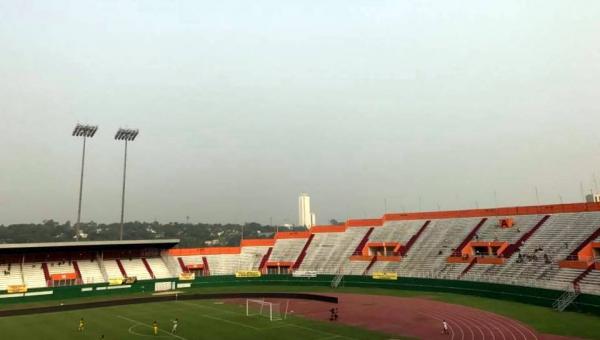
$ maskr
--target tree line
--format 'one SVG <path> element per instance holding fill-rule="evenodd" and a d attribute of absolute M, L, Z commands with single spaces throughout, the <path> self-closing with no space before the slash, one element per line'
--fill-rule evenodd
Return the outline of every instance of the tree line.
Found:
<path fill-rule="evenodd" d="M 135 221 L 124 223 L 123 240 L 157 239 L 180 239 L 179 247 L 234 246 L 238 246 L 242 237 L 242 229 L 244 239 L 257 238 L 272 238 L 276 230 L 285 231 L 298 231 L 307 230 L 303 227 L 281 227 L 262 225 L 258 223 L 232 224 L 182 223 L 175 222 L 167 223 Z M 41 223 L 35 224 L 22 224 L 0 225 L 0 243 L 66 242 L 75 240 L 75 227 L 68 221 L 62 223 L 52 220 L 45 220 Z M 120 223 L 112 223 L 108 224 L 91 222 L 81 224 L 80 229 L 83 241 L 100 241 L 119 240 Z"/>

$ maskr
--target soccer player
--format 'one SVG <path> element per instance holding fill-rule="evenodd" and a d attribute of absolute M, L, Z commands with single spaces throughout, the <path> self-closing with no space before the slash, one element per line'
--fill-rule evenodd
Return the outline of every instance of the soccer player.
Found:
<path fill-rule="evenodd" d="M 158 335 L 158 325 L 157 321 L 153 321 L 152 326 L 153 329 L 153 333 L 155 336 Z"/>
<path fill-rule="evenodd" d="M 172 327 L 172 331 L 171 331 L 174 335 L 177 331 L 178 324 L 178 320 L 176 317 L 176 319 L 172 321 L 173 325 Z"/>
<path fill-rule="evenodd" d="M 80 332 L 84 331 L 85 327 L 85 323 L 84 318 L 81 318 L 79 321 L 78 331 Z"/>

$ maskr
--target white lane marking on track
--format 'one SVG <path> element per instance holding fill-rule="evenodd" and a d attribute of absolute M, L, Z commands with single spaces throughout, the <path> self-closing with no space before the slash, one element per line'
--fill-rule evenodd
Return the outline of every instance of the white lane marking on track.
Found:
<path fill-rule="evenodd" d="M 512 327 L 518 330 L 521 335 L 523 335 L 524 339 L 529 339 L 524 335 L 526 334 L 521 333 L 518 329 L 519 328 L 523 329 L 527 332 L 533 336 L 533 339 L 538 340 L 538 339 L 537 335 L 532 332 L 529 328 L 524 326 L 519 322 L 509 319 L 503 317 L 499 317 L 506 320 L 512 325 L 514 326 Z"/>
<path fill-rule="evenodd" d="M 461 340 L 465 340 L 466 338 L 466 334 L 463 328 L 464 325 L 465 328 L 469 328 L 467 325 L 462 322 L 460 322 L 452 317 L 452 316 L 448 317 L 447 315 L 440 314 L 436 314 L 439 321 L 447 320 L 451 322 L 447 323 L 449 324 L 449 329 L 451 325 L 452 324 L 456 325 L 461 335 Z M 434 315 L 434 312 L 430 314 Z M 472 331 L 471 332 L 473 335 Z"/>
<path fill-rule="evenodd" d="M 486 318 L 486 321 L 489 322 L 492 327 L 490 330 L 495 330 L 501 335 L 503 340 L 506 340 L 506 338 L 504 334 L 504 331 L 508 331 L 506 332 L 512 334 L 512 331 L 511 331 L 505 327 L 501 327 L 499 323 L 497 323 L 495 319 L 491 317 L 490 318 Z M 492 332 L 492 336 L 494 337 L 495 340 L 495 337 Z M 476 320 L 478 319 L 476 318 L 475 318 Z M 514 334 L 513 337 L 514 339 Z"/>
<path fill-rule="evenodd" d="M 530 328 L 523 326 L 519 323 L 517 323 L 519 326 L 523 328 L 529 333 L 533 336 L 533 339 L 538 340 L 538 338 L 536 334 L 534 333 L 533 332 Z"/>
<path fill-rule="evenodd" d="M 487 318 L 480 318 L 467 311 L 452 311 L 452 315 L 458 318 L 465 320 L 467 324 L 473 325 L 478 330 L 481 335 L 482 340 L 486 338 L 484 334 L 483 329 L 489 332 L 493 340 L 495 340 L 495 336 L 493 330 L 495 328 Z M 479 327 L 480 324 L 483 327 Z"/>
<path fill-rule="evenodd" d="M 516 324 L 519 326 L 521 325 L 512 320 L 500 316 L 494 315 L 495 318 L 502 324 L 507 325 L 511 328 L 515 330 L 522 336 L 524 340 L 528 339 L 522 331 L 514 325 Z M 515 335 L 514 335 L 511 330 L 511 334 L 513 335 L 513 339 L 516 339 Z M 538 340 L 537 339 L 537 336 L 534 335 L 534 339 Z"/>
<path fill-rule="evenodd" d="M 486 313 L 486 319 L 492 319 L 497 321 L 501 325 L 502 335 L 505 332 L 511 335 L 514 340 L 518 339 L 517 333 L 523 337 L 523 340 L 528 340 L 524 333 L 518 328 L 514 325 L 520 325 L 513 320 L 496 315 L 492 313 Z M 534 334 L 534 338 L 537 340 L 537 338 Z M 512 331 L 514 330 L 518 333 Z"/>
<path fill-rule="evenodd" d="M 127 321 L 135 323 L 139 325 L 142 325 L 147 327 L 152 328 L 152 326 L 139 321 L 122 316 L 118 315 L 117 317 Z M 165 333 L 170 336 L 181 340 L 187 340 L 187 339 L 177 335 L 171 333 L 164 330 L 159 329 L 159 332 L 161 332 Z"/>
<path fill-rule="evenodd" d="M 507 327 L 500 322 L 499 321 L 496 317 L 496 314 L 490 313 L 491 314 L 486 314 L 485 321 L 490 323 L 494 328 L 494 329 L 498 331 L 502 337 L 502 340 L 506 340 L 506 336 L 504 335 L 504 331 L 505 332 L 509 334 L 516 340 L 516 338 L 512 331 Z M 472 316 L 477 320 L 482 315 L 476 314 L 478 315 Z M 470 315 L 472 314 L 474 313 L 470 313 Z"/>
<path fill-rule="evenodd" d="M 421 314 L 430 317 L 439 321 L 443 321 L 444 320 L 437 317 L 436 317 L 431 314 L 419 312 L 419 314 Z M 456 332 L 454 330 L 451 324 L 448 325 L 450 332 L 451 336 L 451 340 L 453 340 Z M 462 330 L 461 331 L 462 333 Z"/>
<path fill-rule="evenodd" d="M 454 313 L 454 317 L 462 320 L 469 328 L 470 334 L 471 332 L 472 339 L 475 339 L 474 333 L 472 330 L 471 325 L 472 325 L 478 330 L 481 335 L 481 339 L 485 339 L 486 338 L 482 330 L 478 325 L 478 322 L 474 321 L 473 320 L 468 318 L 462 314 L 458 313 Z"/>
<path fill-rule="evenodd" d="M 502 339 L 502 340 L 506 340 L 506 338 L 503 331 L 502 332 L 502 327 L 500 327 L 498 323 L 495 322 L 495 320 L 490 318 L 488 321 L 493 328 L 491 329 L 494 330 L 495 330 L 501 335 Z M 494 338 L 495 340 L 495 335 Z"/>
<path fill-rule="evenodd" d="M 492 338 L 492 340 L 495 340 L 495 337 L 493 329 L 494 327 L 490 321 L 486 319 L 480 319 L 475 317 L 470 314 L 459 314 L 464 318 L 471 321 L 473 323 L 477 325 L 478 324 L 482 325 L 484 327 L 483 329 L 487 330 L 490 334 Z M 477 327 L 480 331 L 482 338 L 485 338 L 485 336 L 481 330 L 479 327 Z"/>
<path fill-rule="evenodd" d="M 473 330 L 469 323 L 465 321 L 456 315 L 453 315 L 452 318 L 453 319 L 458 322 L 459 322 L 464 325 L 466 329 L 468 329 L 469 332 L 472 340 L 475 340 L 475 335 Z M 447 319 L 451 320 L 450 318 Z"/>
<path fill-rule="evenodd" d="M 499 320 L 494 318 L 494 320 L 498 322 L 498 323 L 501 327 L 501 329 L 503 336 L 505 331 L 508 334 L 510 334 L 513 340 L 517 340 L 517 338 L 514 332 L 502 322 Z"/>
<path fill-rule="evenodd" d="M 523 337 L 524 340 L 528 339 L 523 332 L 514 325 L 522 326 L 520 324 L 512 320 L 498 315 L 493 313 L 485 313 L 487 320 L 494 320 L 497 322 L 496 327 L 504 339 L 506 339 L 504 335 L 505 332 L 511 336 L 513 340 L 517 340 L 517 334 L 512 330 L 514 330 Z M 533 334 L 532 334 L 536 340 L 538 338 Z"/>
<path fill-rule="evenodd" d="M 522 337 L 523 335 L 523 339 L 527 340 L 527 338 L 520 330 L 515 328 L 513 324 L 512 320 L 501 317 L 498 315 L 492 313 L 490 314 L 485 314 L 490 318 L 498 322 L 498 324 L 502 326 L 502 328 L 504 331 L 512 336 L 513 340 L 517 340 L 517 334 L 512 330 L 516 330 Z"/>

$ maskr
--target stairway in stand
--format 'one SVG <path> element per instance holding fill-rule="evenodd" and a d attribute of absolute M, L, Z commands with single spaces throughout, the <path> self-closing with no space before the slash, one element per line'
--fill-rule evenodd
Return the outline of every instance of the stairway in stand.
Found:
<path fill-rule="evenodd" d="M 580 294 L 579 285 L 570 285 L 557 300 L 553 302 L 552 308 L 560 312 L 564 311 L 569 305 L 575 301 Z"/>
<path fill-rule="evenodd" d="M 331 287 L 333 288 L 337 288 L 339 286 L 343 279 L 344 275 L 344 270 L 345 264 L 350 260 L 347 260 L 346 263 L 342 264 L 339 268 L 331 283 Z"/>

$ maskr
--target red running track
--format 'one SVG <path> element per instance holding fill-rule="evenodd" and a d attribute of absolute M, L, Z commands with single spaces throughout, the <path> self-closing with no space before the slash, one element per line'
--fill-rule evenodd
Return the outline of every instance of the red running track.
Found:
<path fill-rule="evenodd" d="M 515 320 L 489 312 L 473 308 L 441 302 L 424 298 L 405 298 L 385 296 L 344 294 L 333 294 L 339 297 L 339 322 L 386 333 L 423 339 L 466 340 L 484 339 L 497 340 L 556 340 L 569 338 L 551 335 L 541 334 L 529 327 Z M 327 304 L 309 301 L 292 301 L 289 306 L 293 313 L 300 314 L 312 319 L 323 320 L 329 320 L 328 309 L 335 306 Z M 446 320 L 449 325 L 450 335 L 442 335 L 442 320 Z"/>

